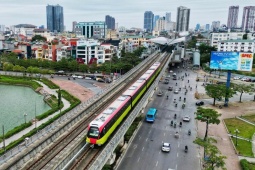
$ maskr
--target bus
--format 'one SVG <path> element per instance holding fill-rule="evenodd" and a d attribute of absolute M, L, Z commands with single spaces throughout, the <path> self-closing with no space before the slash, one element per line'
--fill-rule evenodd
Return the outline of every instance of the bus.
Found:
<path fill-rule="evenodd" d="M 149 122 L 154 122 L 156 117 L 157 109 L 155 108 L 149 108 L 149 109 L 146 115 L 146 121 Z"/>

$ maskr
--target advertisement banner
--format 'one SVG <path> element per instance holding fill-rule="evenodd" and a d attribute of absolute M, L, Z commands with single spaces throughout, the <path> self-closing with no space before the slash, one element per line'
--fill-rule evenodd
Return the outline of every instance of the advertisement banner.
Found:
<path fill-rule="evenodd" d="M 212 69 L 223 70 L 232 70 L 247 71 L 252 71 L 253 53 L 249 53 L 233 52 L 211 52 L 210 68 Z"/>

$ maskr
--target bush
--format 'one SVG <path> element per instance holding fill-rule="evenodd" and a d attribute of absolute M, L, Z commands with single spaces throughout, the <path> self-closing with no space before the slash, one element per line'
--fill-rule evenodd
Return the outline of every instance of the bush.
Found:
<path fill-rule="evenodd" d="M 132 136 L 137 127 L 139 123 L 142 119 L 144 117 L 140 116 L 136 118 L 135 118 L 134 122 L 132 124 L 129 128 L 124 136 L 124 140 L 128 142 Z"/>
<path fill-rule="evenodd" d="M 249 167 L 249 163 L 246 159 L 242 159 L 241 158 L 240 163 L 242 170 L 249 170 L 250 168 Z"/>

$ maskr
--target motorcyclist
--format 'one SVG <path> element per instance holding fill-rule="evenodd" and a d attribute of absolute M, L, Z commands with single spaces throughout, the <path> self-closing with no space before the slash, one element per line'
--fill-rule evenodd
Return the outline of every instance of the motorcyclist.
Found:
<path fill-rule="evenodd" d="M 189 151 L 188 150 L 188 146 L 186 144 L 185 146 L 185 152 Z"/>
<path fill-rule="evenodd" d="M 182 122 L 180 122 L 179 126 L 180 124 L 180 128 L 182 126 Z"/>
<path fill-rule="evenodd" d="M 191 134 L 191 130 L 189 128 L 188 133 L 190 136 Z"/>
<path fill-rule="evenodd" d="M 176 99 L 174 99 L 174 103 L 176 103 Z"/>
<path fill-rule="evenodd" d="M 174 114 L 174 115 L 175 120 L 177 115 L 175 114 Z"/>
<path fill-rule="evenodd" d="M 168 100 L 168 96 L 167 94 L 167 98 Z"/>
<path fill-rule="evenodd" d="M 177 82 L 176 85 L 177 87 Z"/>
<path fill-rule="evenodd" d="M 186 98 L 184 98 L 184 102 L 186 102 Z"/>
<path fill-rule="evenodd" d="M 177 103 L 176 102 L 175 107 L 177 107 Z"/>
<path fill-rule="evenodd" d="M 179 101 L 181 101 L 181 95 L 179 98 Z"/>

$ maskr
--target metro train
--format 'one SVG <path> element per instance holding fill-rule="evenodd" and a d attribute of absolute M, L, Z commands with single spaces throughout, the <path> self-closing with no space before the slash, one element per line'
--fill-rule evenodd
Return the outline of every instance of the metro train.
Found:
<path fill-rule="evenodd" d="M 91 122 L 90 123 L 88 127 L 88 131 L 86 139 L 86 142 L 92 144 L 99 145 L 99 146 L 104 144 L 117 127 L 129 113 L 143 95 L 147 90 L 153 82 L 161 70 L 161 63 L 159 62 L 155 62 L 139 79 L 135 82 L 120 96 L 114 101 L 103 111 Z"/>

